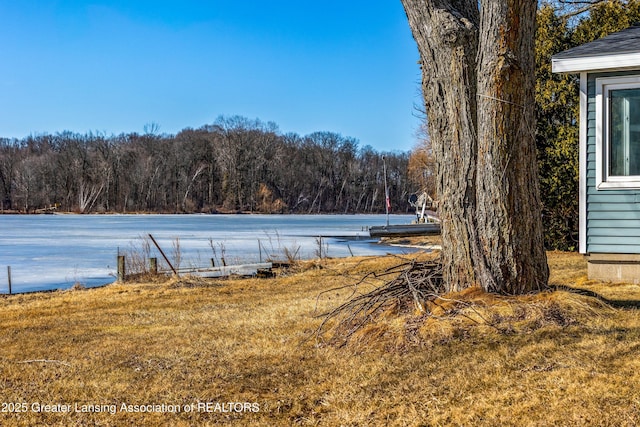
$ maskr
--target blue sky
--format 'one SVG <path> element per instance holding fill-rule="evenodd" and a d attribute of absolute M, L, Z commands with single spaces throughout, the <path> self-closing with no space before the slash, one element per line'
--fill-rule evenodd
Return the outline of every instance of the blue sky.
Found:
<path fill-rule="evenodd" d="M 157 123 L 161 133 L 175 133 L 183 129 L 213 123 L 219 115 L 237 115 L 275 122 L 282 133 L 293 132 L 303 135 L 316 131 L 330 131 L 357 138 L 361 146 L 370 145 L 379 150 L 408 150 L 414 145 L 419 124 L 416 108 L 420 106 L 418 54 L 400 0 L 332 0 L 312 1 L 274 0 L 146 1 L 0 0 L 0 137 L 24 137 L 31 134 L 63 132 L 142 133 L 146 124 Z"/>

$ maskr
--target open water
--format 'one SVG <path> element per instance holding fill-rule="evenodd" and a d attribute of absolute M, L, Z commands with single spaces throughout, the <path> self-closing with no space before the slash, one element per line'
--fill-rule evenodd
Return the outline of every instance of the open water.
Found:
<path fill-rule="evenodd" d="M 218 263 L 223 255 L 227 264 L 263 262 L 268 258 L 284 259 L 287 251 L 303 260 L 317 257 L 321 248 L 323 256 L 339 257 L 409 252 L 413 250 L 382 245 L 368 236 L 367 226 L 385 225 L 385 215 L 117 215 L 0 215 L 0 293 L 8 293 L 8 266 L 11 267 L 12 289 L 14 293 L 67 288 L 77 284 L 89 287 L 104 285 L 115 281 L 117 255 L 140 251 L 148 234 L 152 234 L 172 263 L 176 262 L 178 252 L 181 267 L 209 267 L 212 258 Z M 390 215 L 390 224 L 407 224 L 413 219 L 413 215 Z M 150 256 L 157 257 L 162 268 L 162 257 L 152 244 Z"/>

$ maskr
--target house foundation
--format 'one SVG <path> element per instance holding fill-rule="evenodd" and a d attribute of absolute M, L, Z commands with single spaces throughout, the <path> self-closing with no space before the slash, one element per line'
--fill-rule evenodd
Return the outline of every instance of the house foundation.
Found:
<path fill-rule="evenodd" d="M 624 282 L 636 284 L 640 284 L 640 254 L 606 254 L 592 253 L 586 256 L 588 268 L 588 278 L 591 279 L 613 282 Z"/>

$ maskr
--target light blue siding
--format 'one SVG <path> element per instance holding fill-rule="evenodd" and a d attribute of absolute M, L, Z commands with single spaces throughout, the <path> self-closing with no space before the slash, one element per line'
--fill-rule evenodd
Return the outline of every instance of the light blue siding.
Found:
<path fill-rule="evenodd" d="M 617 210 L 597 211 L 588 211 L 587 220 L 600 220 L 607 221 L 607 220 L 619 222 L 620 221 L 625 221 L 630 222 L 628 226 L 632 226 L 636 223 L 640 224 L 640 213 L 636 210 L 632 211 L 628 206 L 621 205 L 623 206 L 614 206 L 613 208 Z"/>
<path fill-rule="evenodd" d="M 615 190 L 605 189 L 599 190 L 595 187 L 596 165 L 595 129 L 596 125 L 595 104 L 595 79 L 602 77 L 633 75 L 640 75 L 640 70 L 635 72 L 624 72 L 592 73 L 588 74 L 587 91 L 588 106 L 587 111 L 587 199 L 587 237 L 586 248 L 588 253 L 617 253 L 640 254 L 640 190 Z"/>
<path fill-rule="evenodd" d="M 621 201 L 619 205 L 616 207 L 618 211 L 627 211 L 635 213 L 640 214 L 639 207 L 635 202 L 635 200 L 631 200 L 631 203 Z M 590 205 L 590 213 L 599 213 L 606 212 L 610 211 L 610 203 L 600 203 L 592 201 Z M 626 198 L 626 196 L 620 196 L 620 199 Z M 594 216 L 593 219 L 597 219 Z M 634 199 L 636 197 L 631 197 Z"/>
<path fill-rule="evenodd" d="M 631 254 L 636 254 L 640 253 L 640 245 L 616 245 L 604 244 L 602 245 L 588 242 L 588 249 L 590 253 L 608 253 Z"/>
<path fill-rule="evenodd" d="M 601 228 L 595 227 L 591 233 L 591 237 L 632 237 L 640 239 L 640 229 L 634 228 L 627 228 L 623 227 L 617 228 Z"/>

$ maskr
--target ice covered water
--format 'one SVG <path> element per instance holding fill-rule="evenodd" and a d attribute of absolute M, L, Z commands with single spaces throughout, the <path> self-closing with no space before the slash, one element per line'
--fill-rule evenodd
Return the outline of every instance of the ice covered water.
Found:
<path fill-rule="evenodd" d="M 411 250 L 381 245 L 370 239 L 366 227 L 385 224 L 385 215 L 0 215 L 0 294 L 8 291 L 7 266 L 11 266 L 12 288 L 14 293 L 40 290 L 68 288 L 77 283 L 87 287 L 103 285 L 115 280 L 117 255 L 139 247 L 148 234 L 152 234 L 171 261 L 175 263 L 175 245 L 179 245 L 181 267 L 202 267 L 210 265 L 211 259 L 218 263 L 223 256 L 227 264 L 259 262 L 268 258 L 284 259 L 287 252 L 303 259 L 315 258 L 321 249 L 324 256 L 337 257 L 406 252 Z M 407 224 L 414 218 L 410 215 L 390 215 L 390 224 Z M 152 245 L 150 256 L 163 258 Z M 322 236 L 321 246 L 317 236 Z"/>

